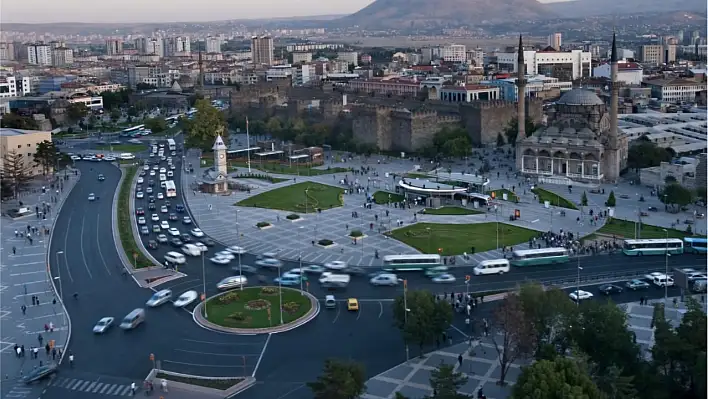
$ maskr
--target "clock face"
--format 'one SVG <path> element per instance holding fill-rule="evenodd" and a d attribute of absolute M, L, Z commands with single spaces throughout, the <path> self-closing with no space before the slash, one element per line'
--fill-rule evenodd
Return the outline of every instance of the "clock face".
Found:
<path fill-rule="evenodd" d="M 220 159 L 223 159 L 224 157 L 223 153 L 222 155 L 221 153 L 219 156 Z"/>

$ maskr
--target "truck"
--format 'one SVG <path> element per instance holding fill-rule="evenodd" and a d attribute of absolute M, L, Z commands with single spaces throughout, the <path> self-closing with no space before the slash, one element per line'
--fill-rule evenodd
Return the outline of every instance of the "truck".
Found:
<path fill-rule="evenodd" d="M 324 272 L 320 277 L 319 281 L 323 288 L 346 288 L 350 281 L 351 277 L 346 274 L 335 274 L 328 272 Z"/>

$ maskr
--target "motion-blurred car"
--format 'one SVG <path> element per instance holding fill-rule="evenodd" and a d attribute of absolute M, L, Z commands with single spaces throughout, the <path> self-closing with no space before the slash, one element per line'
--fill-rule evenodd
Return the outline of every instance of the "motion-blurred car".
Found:
<path fill-rule="evenodd" d="M 603 284 L 598 287 L 598 291 L 603 294 L 606 295 L 610 295 L 622 293 L 623 289 L 622 288 L 612 284 Z"/>
<path fill-rule="evenodd" d="M 215 244 L 215 242 L 211 239 L 206 237 L 201 240 L 201 241 L 205 246 L 210 247 L 214 246 Z"/>
<path fill-rule="evenodd" d="M 305 273 L 320 274 L 326 271 L 327 270 L 323 267 L 318 265 L 307 265 L 309 266 L 304 266 L 302 269 Z"/>
<path fill-rule="evenodd" d="M 164 234 L 159 234 L 157 237 L 157 241 L 160 243 L 167 243 L 169 241 L 168 237 Z"/>
<path fill-rule="evenodd" d="M 105 181 L 105 176 L 103 174 L 99 174 L 98 177 L 98 181 Z"/>
<path fill-rule="evenodd" d="M 161 305 L 169 301 L 172 297 L 172 291 L 165 289 L 154 293 L 152 297 L 145 304 L 150 307 L 156 307 Z"/>
<path fill-rule="evenodd" d="M 222 290 L 226 290 L 234 288 L 238 288 L 246 285 L 248 281 L 246 277 L 242 276 L 232 276 L 224 279 L 220 281 L 217 285 L 217 289 Z"/>
<path fill-rule="evenodd" d="M 570 299 L 577 302 L 578 301 L 587 300 L 593 298 L 593 294 L 589 292 L 581 290 L 577 290 L 572 292 L 569 294 Z"/>
<path fill-rule="evenodd" d="M 258 260 L 255 262 L 258 266 L 266 268 L 277 268 L 282 267 L 282 262 L 276 259 L 270 258 L 268 259 L 264 259 Z"/>
<path fill-rule="evenodd" d="M 226 265 L 230 263 L 232 261 L 229 258 L 221 256 L 215 256 L 210 258 L 210 261 L 215 264 L 220 265 Z"/>
<path fill-rule="evenodd" d="M 428 277 L 434 277 L 439 275 L 446 274 L 449 270 L 447 266 L 436 266 L 438 267 L 434 267 L 427 269 L 426 269 L 424 274 Z"/>
<path fill-rule="evenodd" d="M 205 234 L 204 234 L 202 230 L 198 228 L 195 228 L 191 230 L 190 233 L 192 236 L 200 238 L 200 237 L 204 237 Z"/>
<path fill-rule="evenodd" d="M 108 330 L 113 325 L 114 319 L 113 317 L 105 317 L 101 319 L 97 322 L 97 323 L 93 328 L 93 332 L 97 334 L 102 334 Z"/>
<path fill-rule="evenodd" d="M 178 229 L 174 228 L 169 228 L 168 231 L 169 234 L 174 237 L 180 237 L 181 234 Z"/>
<path fill-rule="evenodd" d="M 246 252 L 244 248 L 237 246 L 231 246 L 225 249 L 227 251 L 233 254 L 245 254 Z"/>
<path fill-rule="evenodd" d="M 194 290 L 190 290 L 180 295 L 174 302 L 174 307 L 183 307 L 188 305 L 195 301 L 198 297 L 198 293 Z"/>
<path fill-rule="evenodd" d="M 39 381 L 45 378 L 49 378 L 58 371 L 58 366 L 54 364 L 50 365 L 46 365 L 39 367 L 35 368 L 26 375 L 22 379 L 25 384 L 31 384 L 35 382 Z"/>
<path fill-rule="evenodd" d="M 293 286 L 301 284 L 301 278 L 300 276 L 292 275 L 282 275 L 284 276 L 274 278 L 274 283 L 277 284 L 285 286 Z"/>
<path fill-rule="evenodd" d="M 333 262 L 328 262 L 324 264 L 324 267 L 331 270 L 342 270 L 346 268 L 347 266 L 346 262 L 340 261 L 331 261 Z"/>
<path fill-rule="evenodd" d="M 184 216 L 182 220 L 183 225 L 184 224 L 188 224 L 187 225 L 192 223 L 192 221 L 190 217 L 186 216 Z"/>
<path fill-rule="evenodd" d="M 96 199 L 95 195 L 94 193 L 90 193 L 88 197 L 88 201 L 95 201 Z"/>
<path fill-rule="evenodd" d="M 446 273 L 442 274 L 440 274 L 432 278 L 433 283 L 453 283 L 457 280 L 456 279 L 453 275 Z"/>
<path fill-rule="evenodd" d="M 233 253 L 226 251 L 220 251 L 216 253 L 215 256 L 219 256 L 222 257 L 227 258 L 230 260 L 231 260 L 235 259 L 235 255 L 234 257 Z"/>
<path fill-rule="evenodd" d="M 147 247 L 152 250 L 155 250 L 159 248 L 158 242 L 154 240 L 149 240 Z"/>
<path fill-rule="evenodd" d="M 231 270 L 235 272 L 236 273 L 246 273 L 253 274 L 257 273 L 258 269 L 256 267 L 248 265 L 242 265 L 244 264 L 240 265 L 235 265 L 231 267 Z"/>

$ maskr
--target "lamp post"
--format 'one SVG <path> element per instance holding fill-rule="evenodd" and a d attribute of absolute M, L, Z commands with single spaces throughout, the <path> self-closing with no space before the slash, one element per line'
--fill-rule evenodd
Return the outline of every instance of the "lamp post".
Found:
<path fill-rule="evenodd" d="M 407 306 L 407 281 L 405 278 L 403 281 L 404 289 L 403 293 L 404 303 L 404 326 L 407 325 L 407 315 L 410 310 Z M 407 342 L 405 343 L 406 361 L 410 360 L 409 359 L 409 347 Z"/>
<path fill-rule="evenodd" d="M 302 267 L 302 251 L 299 251 L 298 257 L 300 274 L 300 281 L 301 295 L 304 295 L 303 287 L 304 273 Z M 300 229 L 301 229 L 305 228 L 301 226 L 297 229 L 297 241 L 299 242 L 300 233 Z"/>
<path fill-rule="evenodd" d="M 60 254 L 64 254 L 64 251 L 57 251 L 55 254 L 56 262 L 57 266 L 58 276 L 54 279 L 58 281 L 59 287 L 59 297 L 62 304 L 63 304 L 63 283 L 61 280 L 61 274 L 60 270 L 61 270 L 59 262 L 59 256 Z M 62 313 L 62 326 L 66 326 L 66 313 L 64 310 Z"/>
<path fill-rule="evenodd" d="M 580 305 L 580 288 L 579 290 L 580 284 L 580 271 L 584 269 L 580 266 L 580 258 L 581 257 L 577 256 L 577 271 L 576 292 L 576 305 Z"/>
<path fill-rule="evenodd" d="M 665 270 L 664 293 L 664 297 L 665 303 L 667 303 L 668 297 L 668 283 L 669 279 L 668 272 L 668 262 L 670 254 L 669 255 L 668 240 L 668 232 L 667 228 L 662 230 L 665 232 L 665 239 L 666 237 L 665 246 Z"/>
<path fill-rule="evenodd" d="M 206 283 L 205 260 L 204 251 L 200 251 L 201 253 L 202 268 L 203 280 L 203 290 L 204 296 L 206 299 Z M 206 319 L 208 319 L 207 308 L 206 304 L 205 303 L 204 310 L 204 314 Z"/>
<path fill-rule="evenodd" d="M 282 263 L 279 263 L 278 268 L 278 276 L 279 296 L 279 304 L 280 324 L 284 324 L 283 319 L 283 314 L 282 316 L 283 311 L 282 296 L 282 283 L 281 285 L 282 276 L 281 271 Z"/>
<path fill-rule="evenodd" d="M 236 223 L 237 241 L 239 248 L 237 252 L 238 261 L 239 273 L 240 278 L 242 279 L 242 265 L 241 254 L 242 250 L 240 238 L 240 233 L 239 229 L 238 216 L 239 211 L 237 208 L 236 213 Z M 240 285 L 240 289 L 242 292 L 243 288 L 243 284 Z"/>

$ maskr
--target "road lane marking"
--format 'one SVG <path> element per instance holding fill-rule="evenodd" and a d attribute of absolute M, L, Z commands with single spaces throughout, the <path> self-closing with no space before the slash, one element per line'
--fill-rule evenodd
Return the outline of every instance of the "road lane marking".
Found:
<path fill-rule="evenodd" d="M 256 373 L 267 348 L 270 340 L 272 336 L 272 332 L 271 334 L 269 334 L 263 347 L 259 357 L 253 371 L 252 376 L 253 377 L 255 378 Z"/>
<path fill-rule="evenodd" d="M 109 276 L 111 276 L 111 273 L 103 255 L 101 248 L 101 245 L 98 232 L 100 227 L 100 214 L 97 214 L 97 218 L 96 220 L 97 226 L 96 232 L 97 230 L 96 236 L 98 252 L 102 262 Z"/>
<path fill-rule="evenodd" d="M 14 286 L 21 286 L 35 284 L 46 283 L 48 282 L 45 278 L 44 280 L 40 280 L 36 281 L 22 283 L 18 284 L 14 284 Z M 45 291 L 48 292 L 50 291 Z"/>
<path fill-rule="evenodd" d="M 380 319 L 382 317 L 383 313 L 383 304 L 380 300 L 379 302 L 380 310 L 378 318 Z"/>
<path fill-rule="evenodd" d="M 361 308 L 362 310 L 362 307 L 360 303 L 357 310 L 357 315 L 356 320 L 360 320 L 359 319 L 362 313 Z"/>
<path fill-rule="evenodd" d="M 85 223 L 85 215 L 82 219 L 81 229 L 80 244 L 80 248 L 82 259 L 90 279 L 92 279 L 92 275 L 88 266 L 85 255 L 83 242 Z"/>
<path fill-rule="evenodd" d="M 258 346 L 262 344 L 262 342 L 254 343 L 239 343 L 221 342 L 205 341 L 189 339 L 181 339 L 184 341 L 198 343 L 207 344 L 218 345 L 239 346 L 253 346 L 258 345 Z"/>
<path fill-rule="evenodd" d="M 337 308 L 337 312 L 334 319 L 333 318 L 332 324 L 336 323 L 340 315 L 341 311 L 341 308 L 338 304 Z"/>
<path fill-rule="evenodd" d="M 169 360 L 162 359 L 162 363 L 169 363 L 174 364 L 191 366 L 200 367 L 226 368 L 234 368 L 243 369 L 243 365 L 242 364 L 234 365 L 221 365 L 203 364 L 180 362 Z"/>
<path fill-rule="evenodd" d="M 10 265 L 6 265 L 6 267 L 22 267 L 27 266 L 40 264 L 44 264 L 46 262 L 42 261 L 37 261 L 39 262 L 31 262 L 18 264 Z"/>
<path fill-rule="evenodd" d="M 73 216 L 74 211 L 72 210 L 68 219 L 66 232 L 65 235 L 63 256 L 64 260 L 64 264 L 68 274 L 70 280 L 73 285 L 74 280 L 70 270 L 67 256 L 68 240 L 71 223 L 71 220 Z M 61 267 L 60 263 L 57 268 Z"/>
<path fill-rule="evenodd" d="M 32 274 L 45 273 L 46 273 L 46 270 L 39 270 L 41 271 L 28 272 L 20 273 L 10 274 L 10 277 L 23 276 Z"/>
<path fill-rule="evenodd" d="M 237 357 L 242 357 L 246 356 L 249 357 L 254 356 L 258 356 L 259 354 L 260 353 L 248 354 L 235 354 L 215 353 L 207 352 L 195 351 L 180 349 L 175 349 L 175 352 L 176 351 L 193 354 L 198 354 L 212 356 L 216 356 Z"/>

